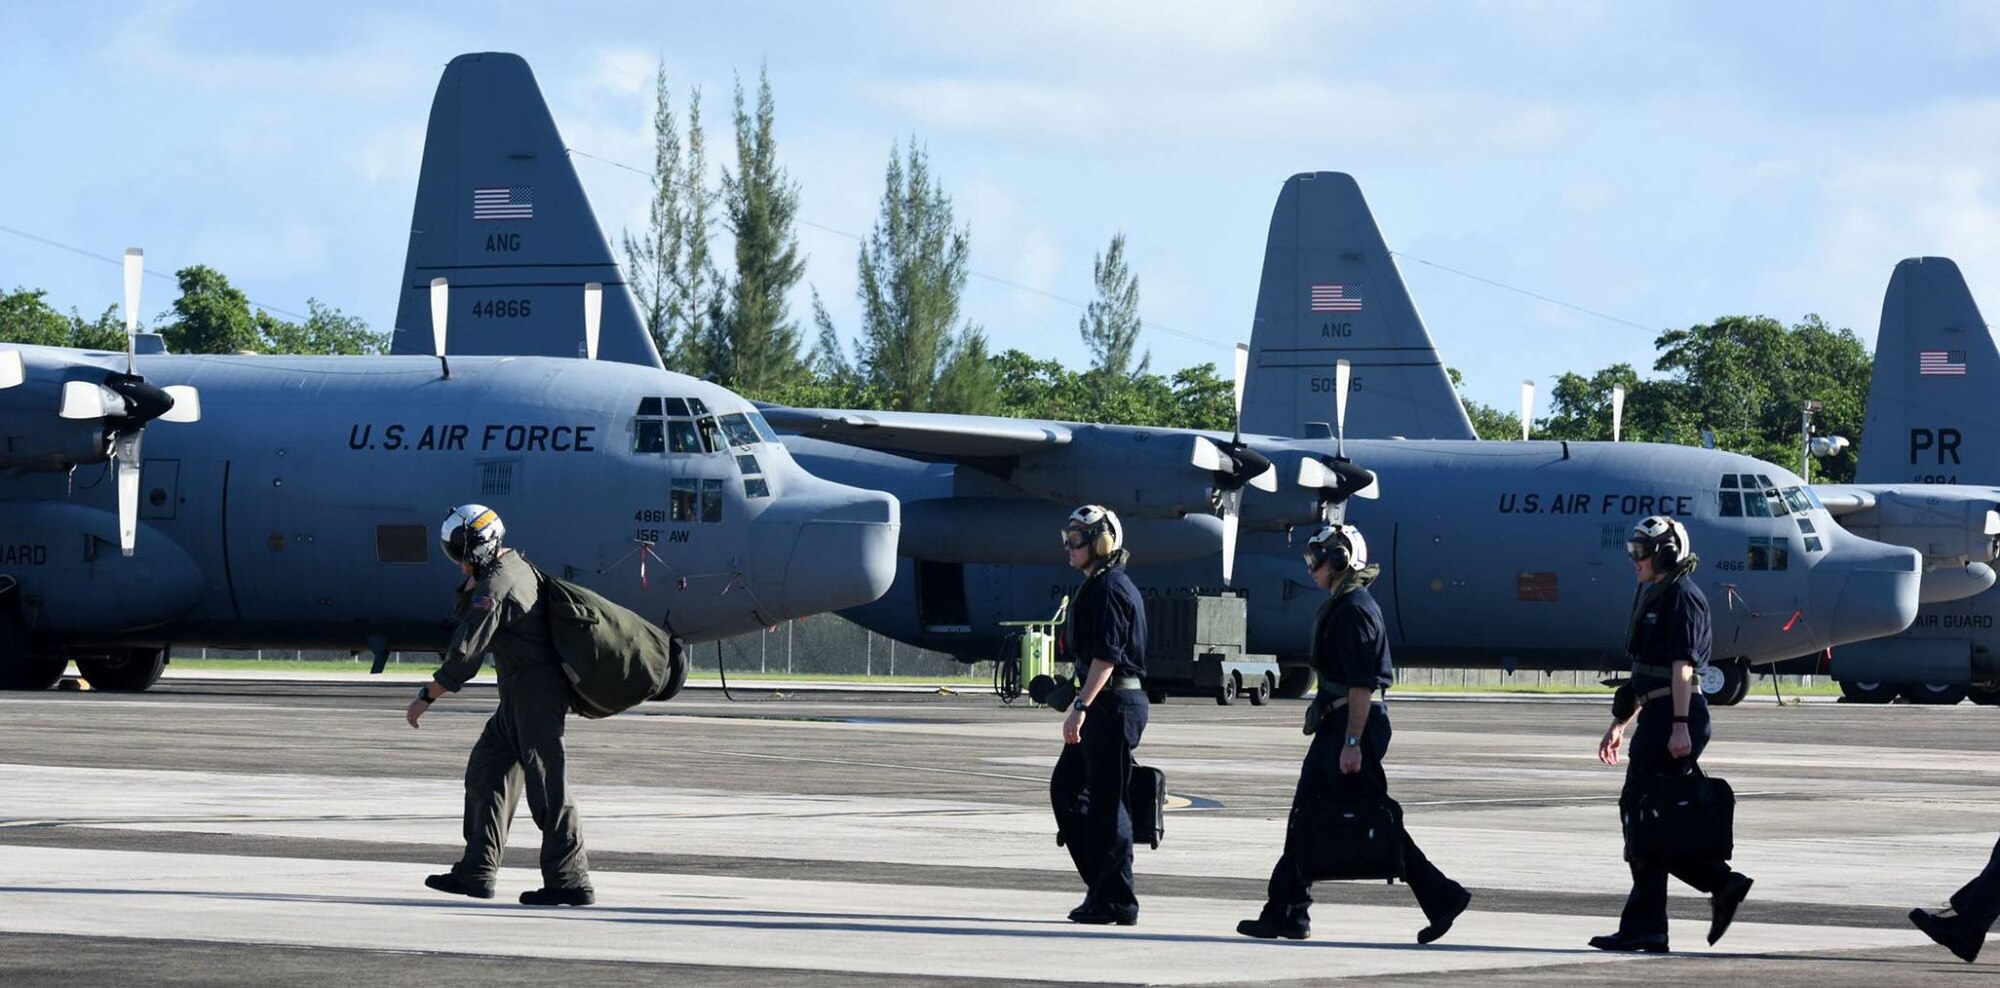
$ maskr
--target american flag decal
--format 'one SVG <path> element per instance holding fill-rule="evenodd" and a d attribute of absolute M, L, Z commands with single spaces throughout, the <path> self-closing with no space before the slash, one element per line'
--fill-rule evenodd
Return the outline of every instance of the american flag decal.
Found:
<path fill-rule="evenodd" d="M 478 221 L 529 220 L 533 219 L 533 188 L 528 186 L 477 188 L 473 190 L 473 220 Z"/>
<path fill-rule="evenodd" d="M 1360 296 L 1358 286 L 1335 284 L 1312 284 L 1310 288 L 1310 312 L 1358 312 L 1363 310 L 1363 301 Z"/>
<path fill-rule="evenodd" d="M 1919 351 L 1919 376 L 1964 376 L 1967 372 L 1965 351 Z"/>

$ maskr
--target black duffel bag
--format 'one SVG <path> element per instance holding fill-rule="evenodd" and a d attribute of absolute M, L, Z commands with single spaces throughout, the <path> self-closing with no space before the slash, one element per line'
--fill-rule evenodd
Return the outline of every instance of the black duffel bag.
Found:
<path fill-rule="evenodd" d="M 1642 776 L 1627 796 L 1621 797 L 1620 806 L 1627 860 L 1664 860 L 1671 859 L 1726 860 L 1732 857 L 1735 798 L 1728 781 L 1706 775 L 1692 758 L 1674 762 L 1660 773 Z"/>
<path fill-rule="evenodd" d="M 1322 794 L 1293 809 L 1287 831 L 1288 848 L 1306 882 L 1328 880 L 1403 879 L 1403 848 L 1406 840 L 1401 806 L 1384 792 L 1336 791 Z"/>

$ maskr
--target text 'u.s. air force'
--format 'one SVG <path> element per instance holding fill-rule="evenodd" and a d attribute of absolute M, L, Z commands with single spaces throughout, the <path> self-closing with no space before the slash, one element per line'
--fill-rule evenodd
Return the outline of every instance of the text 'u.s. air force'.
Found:
<path fill-rule="evenodd" d="M 436 424 L 417 427 L 399 423 L 382 424 L 357 423 L 350 426 L 349 449 L 362 451 L 595 452 L 596 425 L 488 424 L 477 427 L 467 424 Z"/>

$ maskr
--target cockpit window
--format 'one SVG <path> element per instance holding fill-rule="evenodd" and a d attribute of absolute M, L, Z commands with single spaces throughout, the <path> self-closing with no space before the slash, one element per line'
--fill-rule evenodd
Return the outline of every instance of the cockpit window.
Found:
<path fill-rule="evenodd" d="M 665 447 L 663 428 L 664 423 L 656 419 L 640 419 L 635 424 L 634 453 L 661 453 Z"/>
<path fill-rule="evenodd" d="M 1720 487 L 1725 490 L 1736 489 L 1738 486 L 1736 474 L 1723 474 L 1721 480 Z"/>
<path fill-rule="evenodd" d="M 740 413 L 733 413 L 720 416 L 718 421 L 732 446 L 744 446 L 756 444 L 760 438 L 746 417 Z"/>
<path fill-rule="evenodd" d="M 686 417 L 691 415 L 685 400 L 677 397 L 668 397 L 663 400 L 665 401 L 666 415 Z"/>
<path fill-rule="evenodd" d="M 709 451 L 719 451 L 724 449 L 728 446 L 724 436 L 714 417 L 704 417 L 697 420 L 697 427 L 702 437 L 704 444 Z"/>
<path fill-rule="evenodd" d="M 640 398 L 637 414 L 639 416 L 650 416 L 657 417 L 661 415 L 661 398 L 653 396 Z"/>
<path fill-rule="evenodd" d="M 723 500 L 722 481 L 718 479 L 701 479 L 701 522 L 720 522 L 722 518 L 722 504 Z"/>
<path fill-rule="evenodd" d="M 775 444 L 780 441 L 776 433 L 761 414 L 753 410 L 747 415 L 758 433 L 766 442 Z"/>
<path fill-rule="evenodd" d="M 1812 509 L 1812 505 L 1805 495 L 1802 489 L 1798 487 L 1789 487 L 1782 491 L 1783 498 L 1792 512 L 1802 514 L 1808 512 Z"/>
<path fill-rule="evenodd" d="M 676 419 L 668 421 L 669 450 L 676 453 L 697 453 L 704 452 L 693 422 L 687 419 Z"/>
<path fill-rule="evenodd" d="M 1719 503 L 1719 512 L 1722 517 L 1739 517 L 1743 515 L 1742 494 L 1735 490 L 1723 490 L 1718 493 Z M 1725 475 L 1725 487 L 1733 486 L 1733 475 Z"/>
<path fill-rule="evenodd" d="M 687 403 L 690 414 L 694 416 L 700 416 L 708 414 L 708 410 L 703 402 L 699 399 L 693 398 L 688 398 Z"/>
<path fill-rule="evenodd" d="M 1745 516 L 1752 517 L 1772 517 L 1771 502 L 1762 492 L 1745 492 L 1744 500 Z"/>

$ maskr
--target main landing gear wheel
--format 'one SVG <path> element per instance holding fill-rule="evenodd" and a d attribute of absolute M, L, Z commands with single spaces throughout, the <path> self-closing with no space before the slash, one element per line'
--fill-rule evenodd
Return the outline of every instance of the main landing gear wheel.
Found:
<path fill-rule="evenodd" d="M 1308 666 L 1288 666 L 1281 668 L 1279 681 L 1275 693 L 1277 697 L 1288 699 L 1299 699 L 1305 697 L 1312 688 L 1314 676 L 1313 670 Z"/>
<path fill-rule="evenodd" d="M 1976 705 L 2000 706 L 2000 684 L 1995 685 L 1973 686 L 1968 692 L 1969 697 Z"/>
<path fill-rule="evenodd" d="M 1146 692 L 1147 697 L 1150 704 L 1160 704 L 1165 702 L 1168 696 L 1167 690 L 1162 689 L 1148 689 Z"/>
<path fill-rule="evenodd" d="M 138 692 L 147 690 L 158 681 L 166 663 L 166 651 L 162 649 L 131 649 L 109 656 L 76 659 L 79 672 L 94 690 L 118 692 Z"/>
<path fill-rule="evenodd" d="M 1843 696 L 1849 702 L 1876 704 L 1888 703 L 1894 700 L 1900 692 L 1897 684 L 1867 681 L 1838 680 Z"/>
<path fill-rule="evenodd" d="M 1249 691 L 1248 698 L 1253 706 L 1265 705 L 1270 699 L 1275 687 L 1274 678 L 1267 673 L 1258 679 L 1256 687 Z"/>
<path fill-rule="evenodd" d="M 1240 683 L 1235 673 L 1224 673 L 1221 685 L 1216 689 L 1215 698 L 1218 705 L 1229 705 L 1233 703 L 1240 691 Z"/>
<path fill-rule="evenodd" d="M 1737 659 L 1712 661 L 1697 682 L 1710 705 L 1731 706 L 1741 702 L 1747 695 L 1749 687 L 1748 661 Z"/>
<path fill-rule="evenodd" d="M 1902 684 L 1900 693 L 1912 703 L 1928 705 L 1955 705 L 1968 696 L 1969 689 L 1968 685 L 1936 683 L 1932 684 Z"/>

